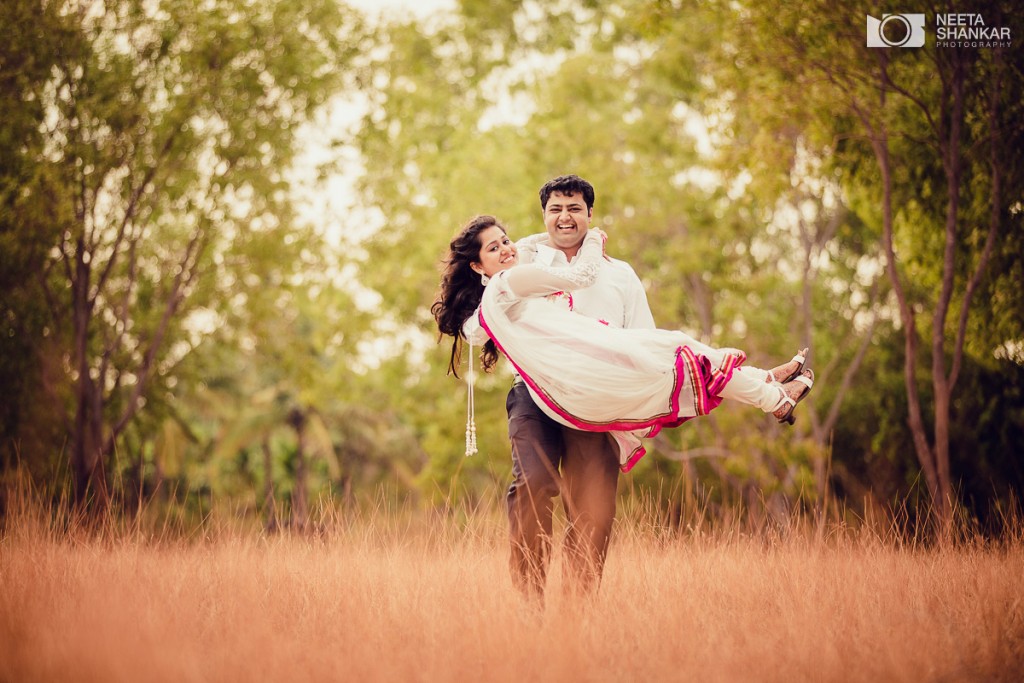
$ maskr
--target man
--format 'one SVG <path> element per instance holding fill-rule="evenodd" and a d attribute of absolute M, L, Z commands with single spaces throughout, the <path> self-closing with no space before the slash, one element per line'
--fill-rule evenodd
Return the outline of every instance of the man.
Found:
<path fill-rule="evenodd" d="M 508 426 L 512 449 L 514 478 L 507 495 L 511 543 L 510 569 L 516 588 L 531 598 L 542 599 L 551 548 L 553 499 L 560 494 L 568 523 L 565 541 L 565 577 L 568 588 L 585 595 L 594 591 L 600 580 L 615 512 L 615 501 L 619 467 L 619 449 L 609 434 L 578 431 L 556 423 L 538 408 L 524 383 L 517 377 L 507 398 Z M 520 249 L 520 261 L 566 266 L 576 257 L 592 221 L 595 193 L 591 184 L 578 176 L 568 174 L 549 181 L 539 190 L 547 241 L 524 240 Z M 643 286 L 632 268 L 626 262 L 610 259 L 603 262 L 595 283 L 590 287 L 573 292 L 573 310 L 617 327 L 655 328 Z"/>

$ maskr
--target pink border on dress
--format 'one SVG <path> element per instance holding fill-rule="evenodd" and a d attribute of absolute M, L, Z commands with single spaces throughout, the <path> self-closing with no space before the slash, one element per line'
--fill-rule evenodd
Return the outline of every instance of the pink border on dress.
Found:
<path fill-rule="evenodd" d="M 620 465 L 620 470 L 624 473 L 629 472 L 635 465 L 647 452 L 645 448 L 642 445 L 637 447 L 622 465 Z"/>
<path fill-rule="evenodd" d="M 706 415 L 721 403 L 720 392 L 731 378 L 735 369 L 745 361 L 745 354 L 727 354 L 721 368 L 712 368 L 710 360 L 706 356 L 695 354 L 690 347 L 684 345 L 677 348 L 675 357 L 674 380 L 669 413 L 641 420 L 626 420 L 607 422 L 586 421 L 568 412 L 549 396 L 520 366 L 507 352 L 494 335 L 487 324 L 481 307 L 477 316 L 481 326 L 502 354 L 506 357 L 529 387 L 543 400 L 548 407 L 574 427 L 584 431 L 592 432 L 649 430 L 644 438 L 652 438 L 664 427 L 677 427 L 694 417 Z M 679 416 L 679 395 L 683 386 L 679 379 L 685 367 L 688 372 L 694 393 L 695 416 Z M 627 473 L 647 452 L 643 446 L 638 446 L 619 469 Z"/>

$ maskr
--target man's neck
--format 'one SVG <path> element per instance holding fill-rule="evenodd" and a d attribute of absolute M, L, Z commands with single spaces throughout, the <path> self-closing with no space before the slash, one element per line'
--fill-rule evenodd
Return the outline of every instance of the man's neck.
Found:
<path fill-rule="evenodd" d="M 559 248 L 558 250 L 564 254 L 567 261 L 572 261 L 579 252 L 580 247 L 578 245 L 576 248 L 570 249 Z"/>
<path fill-rule="evenodd" d="M 570 261 L 577 256 L 582 246 L 582 242 L 574 247 L 572 248 L 564 248 L 553 245 L 550 239 L 547 239 L 538 243 L 555 251 L 560 251 L 565 257 L 567 261 Z"/>

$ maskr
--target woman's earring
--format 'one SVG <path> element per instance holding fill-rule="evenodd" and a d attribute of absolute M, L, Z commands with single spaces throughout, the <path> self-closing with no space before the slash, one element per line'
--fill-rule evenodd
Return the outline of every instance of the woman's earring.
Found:
<path fill-rule="evenodd" d="M 485 286 L 489 283 L 490 279 L 486 274 L 481 274 L 481 282 L 483 286 Z"/>

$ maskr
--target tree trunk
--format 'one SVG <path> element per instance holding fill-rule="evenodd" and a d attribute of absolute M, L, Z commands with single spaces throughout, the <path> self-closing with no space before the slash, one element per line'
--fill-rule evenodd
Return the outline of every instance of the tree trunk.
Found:
<path fill-rule="evenodd" d="M 805 357 L 805 366 L 810 367 L 814 350 L 813 341 L 813 286 L 816 275 L 813 265 L 813 256 L 815 241 L 801 218 L 800 223 L 800 235 L 803 254 L 799 327 L 800 335 L 799 347 L 809 349 Z M 815 492 L 819 513 L 823 513 L 822 503 L 827 500 L 828 494 L 827 466 L 824 443 L 818 428 L 819 423 L 815 411 L 811 411 L 812 434 L 819 447 L 815 449 L 813 457 Z"/>
<path fill-rule="evenodd" d="M 123 495 L 123 509 L 129 519 L 136 519 L 141 511 L 145 498 L 145 465 L 144 461 L 145 441 L 141 439 L 134 450 L 126 442 L 125 451 L 131 464 L 125 491 Z"/>
<path fill-rule="evenodd" d="M 699 337 L 704 341 L 709 343 L 712 339 L 714 323 L 713 318 L 713 298 L 709 287 L 703 280 L 701 274 L 691 273 L 686 278 L 689 285 L 689 301 L 696 309 L 699 322 Z"/>
<path fill-rule="evenodd" d="M 109 508 L 109 493 L 106 480 L 105 464 L 101 455 L 102 441 L 102 387 L 97 385 L 91 376 L 88 351 L 89 329 L 91 319 L 92 305 L 88 297 L 90 269 L 84 258 L 84 244 L 80 239 L 76 259 L 76 277 L 72 285 L 74 332 L 74 355 L 78 376 L 75 396 L 76 412 L 72 435 L 71 462 L 74 479 L 75 506 L 81 512 L 85 512 L 91 517 L 100 518 Z"/>
<path fill-rule="evenodd" d="M 927 434 L 922 417 L 920 400 L 915 377 L 917 346 L 916 315 L 900 280 L 893 243 L 892 183 L 887 140 L 884 135 L 873 137 L 872 141 L 881 174 L 883 189 L 882 219 L 883 223 L 883 246 L 886 257 L 886 269 L 898 300 L 905 341 L 904 378 L 908 401 L 908 419 L 916 454 L 927 484 L 936 515 L 943 514 L 939 507 L 942 496 L 939 479 L 932 449 L 928 442 Z"/>
<path fill-rule="evenodd" d="M 898 302 L 905 343 L 904 370 L 904 379 L 908 402 L 908 421 L 917 457 L 926 481 L 933 504 L 933 516 L 940 519 L 945 513 L 940 501 L 944 500 L 933 450 L 928 442 L 927 431 L 923 421 L 920 400 L 915 376 L 917 347 L 916 314 L 901 281 L 895 254 L 893 232 L 892 181 L 888 137 L 884 122 L 877 129 L 872 123 L 871 117 L 854 101 L 853 108 L 869 133 L 870 142 L 879 167 L 882 184 L 882 245 L 886 263 L 886 270 Z M 885 55 L 879 55 L 882 62 L 880 78 L 880 92 L 879 111 L 886 111 L 886 89 Z"/>
<path fill-rule="evenodd" d="M 960 141 L 964 114 L 964 64 L 954 51 L 949 95 L 951 109 L 948 120 L 949 130 L 945 140 L 940 140 L 943 151 L 943 167 L 946 178 L 947 200 L 942 286 L 933 317 L 932 340 L 932 378 L 934 393 L 934 454 L 937 476 L 937 487 L 933 498 L 935 519 L 945 533 L 950 522 L 952 489 L 949 458 L 949 436 L 950 402 L 952 386 L 946 373 L 946 322 L 953 294 L 956 265 L 956 246 L 962 161 Z"/>
<path fill-rule="evenodd" d="M 272 454 L 267 438 L 264 438 L 261 443 L 263 458 L 264 484 L 264 503 L 265 527 L 267 531 L 273 532 L 278 529 L 278 521 L 273 481 Z"/>
<path fill-rule="evenodd" d="M 304 449 L 304 429 L 306 421 L 306 416 L 301 410 L 295 409 L 290 414 L 289 421 L 296 433 L 297 438 L 294 473 L 294 481 L 291 510 L 291 525 L 293 529 L 305 530 L 308 515 L 307 486 L 307 470 Z"/>

